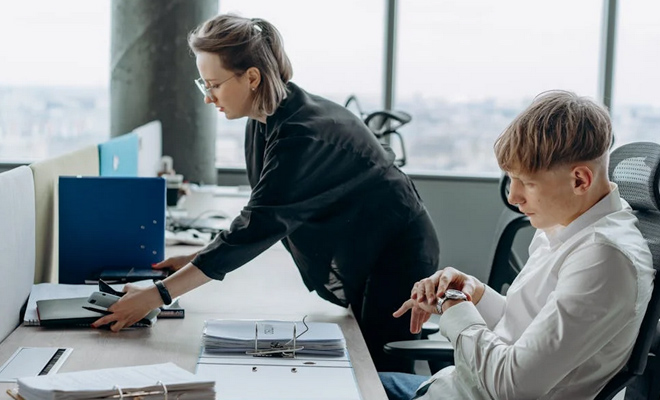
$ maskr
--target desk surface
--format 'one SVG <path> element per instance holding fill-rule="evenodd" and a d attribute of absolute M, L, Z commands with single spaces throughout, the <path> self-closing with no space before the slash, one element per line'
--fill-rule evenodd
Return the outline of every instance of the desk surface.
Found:
<path fill-rule="evenodd" d="M 186 310 L 186 319 L 161 319 L 150 329 L 125 330 L 118 333 L 91 329 L 49 329 L 21 326 L 0 344 L 0 366 L 21 346 L 46 347 L 70 347 L 74 350 L 59 372 L 158 363 L 172 361 L 187 370 L 194 371 L 200 347 L 203 324 L 206 319 L 219 318 L 237 319 L 242 318 L 299 320 L 306 314 L 309 321 L 323 321 L 339 323 L 343 331 L 362 397 L 366 400 L 379 399 L 385 400 L 386 396 L 372 362 L 356 321 L 350 311 L 324 301 L 315 294 L 307 291 L 289 255 L 281 245 L 277 245 L 246 265 L 228 274 L 223 282 L 213 281 L 182 296 L 180 303 Z M 195 247 L 176 246 L 167 250 L 169 255 L 191 253 Z M 10 399 L 4 392 L 15 384 L 0 383 L 0 399 Z"/>

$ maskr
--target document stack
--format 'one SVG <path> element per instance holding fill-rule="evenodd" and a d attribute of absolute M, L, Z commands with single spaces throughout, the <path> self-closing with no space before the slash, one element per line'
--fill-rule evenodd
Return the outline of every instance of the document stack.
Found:
<path fill-rule="evenodd" d="M 27 400 L 66 400 L 89 399 L 160 399 L 167 398 L 193 400 L 211 400 L 215 399 L 214 381 L 201 378 L 171 363 L 64 373 L 19 379 L 17 397 Z"/>
<path fill-rule="evenodd" d="M 288 321 L 242 320 L 212 320 L 206 321 L 203 337 L 204 348 L 199 357 L 196 370 L 197 376 L 216 381 L 216 400 L 361 400 L 354 372 L 340 327 L 333 323 L 311 322 L 307 323 L 303 320 L 299 322 Z"/>
<path fill-rule="evenodd" d="M 245 320 L 207 320 L 205 326 L 203 337 L 204 351 L 208 354 L 239 353 L 257 356 L 278 355 L 293 356 L 297 354 L 304 355 L 334 356 L 339 357 L 344 356 L 346 345 L 342 332 L 338 325 L 333 323 L 295 321 Z"/>

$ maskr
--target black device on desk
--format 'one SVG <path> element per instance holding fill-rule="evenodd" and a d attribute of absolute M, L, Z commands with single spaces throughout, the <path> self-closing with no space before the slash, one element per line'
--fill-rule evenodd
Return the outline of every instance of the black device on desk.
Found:
<path fill-rule="evenodd" d="M 134 282 L 142 280 L 161 280 L 166 278 L 169 274 L 169 270 L 164 269 L 162 270 L 142 268 L 137 269 L 135 268 L 118 268 L 116 269 L 106 269 L 101 272 L 99 276 L 99 285 L 101 281 L 116 283 L 125 283 Z"/>
<path fill-rule="evenodd" d="M 177 297 L 170 305 L 166 306 L 165 305 L 160 307 L 160 313 L 158 314 L 158 318 L 185 318 L 185 310 L 179 305 Z M 99 289 L 101 293 L 106 294 L 113 295 L 117 297 L 121 297 L 126 293 L 117 291 L 111 287 L 108 283 L 102 280 L 99 280 Z"/>

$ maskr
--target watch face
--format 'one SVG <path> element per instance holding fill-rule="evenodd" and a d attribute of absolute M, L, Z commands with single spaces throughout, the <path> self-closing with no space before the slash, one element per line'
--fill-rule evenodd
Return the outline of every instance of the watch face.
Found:
<path fill-rule="evenodd" d="M 445 297 L 449 299 L 458 300 L 467 300 L 467 296 L 462 291 L 454 289 L 447 289 L 445 292 Z"/>

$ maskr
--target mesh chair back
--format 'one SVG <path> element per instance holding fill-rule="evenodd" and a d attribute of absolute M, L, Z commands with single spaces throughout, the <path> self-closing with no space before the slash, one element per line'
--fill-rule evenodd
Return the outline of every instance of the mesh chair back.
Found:
<path fill-rule="evenodd" d="M 622 146 L 614 150 L 610 157 L 609 175 L 611 181 L 617 183 L 621 195 L 631 206 L 639 221 L 638 228 L 646 240 L 653 256 L 653 262 L 656 272 L 652 296 L 640 329 L 639 335 L 630 358 L 627 364 L 627 373 L 635 375 L 643 374 L 646 364 L 650 347 L 656 334 L 656 328 L 660 314 L 660 248 L 660 144 L 648 142 L 638 142 Z"/>

